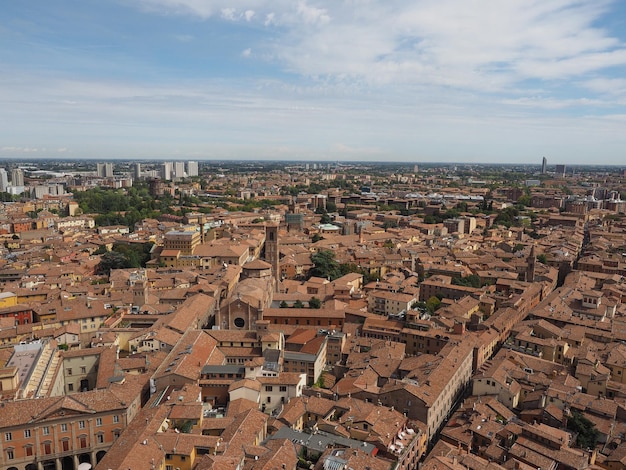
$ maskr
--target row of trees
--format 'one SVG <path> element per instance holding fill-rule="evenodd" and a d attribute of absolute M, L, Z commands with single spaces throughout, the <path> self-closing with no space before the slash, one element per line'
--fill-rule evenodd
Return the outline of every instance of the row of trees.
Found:
<path fill-rule="evenodd" d="M 322 303 L 320 299 L 316 297 L 311 297 L 308 302 L 308 308 L 315 309 L 321 309 Z M 284 299 L 280 304 L 280 308 L 305 308 L 304 303 L 300 300 L 295 301 L 292 307 L 289 307 L 288 303 Z"/>

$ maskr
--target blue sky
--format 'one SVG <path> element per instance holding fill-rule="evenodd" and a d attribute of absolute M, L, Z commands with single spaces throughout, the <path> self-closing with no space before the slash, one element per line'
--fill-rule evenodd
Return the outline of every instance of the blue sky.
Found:
<path fill-rule="evenodd" d="M 5 2 L 0 10 L 0 157 L 251 159 L 373 161 L 527 162 L 580 163 L 626 164 L 626 2 L 619 0 L 176 0 L 25 0 Z"/>

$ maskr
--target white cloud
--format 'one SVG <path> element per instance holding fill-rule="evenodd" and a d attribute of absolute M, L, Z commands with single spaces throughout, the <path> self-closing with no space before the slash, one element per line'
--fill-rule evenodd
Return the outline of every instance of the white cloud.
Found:
<path fill-rule="evenodd" d="M 116 55 L 70 54 L 58 47 L 55 52 L 61 60 L 35 75 L 29 67 L 11 67 L 11 75 L 0 76 L 0 117 L 11 140 L 1 154 L 26 153 L 45 148 L 51 153 L 70 144 L 72 156 L 85 151 L 126 155 L 189 154 L 211 156 L 319 157 L 331 155 L 377 159 L 412 158 L 419 155 L 439 158 L 465 156 L 499 159 L 503 149 L 511 149 L 512 159 L 548 146 L 552 155 L 581 156 L 585 150 L 601 148 L 614 160 L 623 159 L 626 136 L 622 136 L 626 86 L 623 71 L 626 64 L 626 47 L 616 34 L 599 27 L 616 0 L 257 0 L 126 0 L 162 16 L 158 24 L 172 20 L 173 30 L 188 33 L 165 38 L 186 43 L 175 70 L 136 46 Z M 214 76 L 214 48 L 202 49 L 205 30 L 210 31 L 211 46 L 220 47 L 221 33 L 230 34 L 222 81 Z M 76 70 L 92 71 L 85 79 Z M 207 56 L 209 67 L 197 60 Z M 213 21 L 228 23 L 215 29 Z"/>
<path fill-rule="evenodd" d="M 224 8 L 222 9 L 221 10 L 221 17 L 224 19 L 233 21 L 236 20 L 236 11 L 238 11 L 234 8 Z"/>
<path fill-rule="evenodd" d="M 266 15 L 264 24 L 265 26 L 269 26 L 273 24 L 275 21 L 275 13 L 273 12 L 271 12 Z"/>
<path fill-rule="evenodd" d="M 589 107 L 606 106 L 609 104 L 600 100 L 584 98 L 570 99 L 560 99 L 541 97 L 522 97 L 515 99 L 507 99 L 503 100 L 503 104 L 514 106 L 516 106 L 549 110 L 555 110 L 576 107 Z"/>
<path fill-rule="evenodd" d="M 620 96 L 626 96 L 626 79 L 620 78 L 593 78 L 595 79 L 588 80 L 582 83 L 582 86 L 594 92 L 602 94 Z"/>
<path fill-rule="evenodd" d="M 567 79 L 604 70 L 609 67 L 626 66 L 626 46 L 595 24 L 607 13 L 616 0 L 417 0 L 410 2 L 399 0 L 355 0 L 340 2 L 333 0 L 306 1 L 270 0 L 138 0 L 144 5 L 170 12 L 184 12 L 207 18 L 215 11 L 220 11 L 223 19 L 258 21 L 267 27 L 280 26 L 280 37 L 257 44 L 258 51 L 265 49 L 268 57 L 280 59 L 287 70 L 307 76 L 323 75 L 341 80 L 364 80 L 371 83 L 408 83 L 477 89 L 502 89 L 529 78 L 545 80 Z"/>
<path fill-rule="evenodd" d="M 304 1 L 298 2 L 297 12 L 298 14 L 306 24 L 325 24 L 330 21 L 330 17 L 327 10 L 323 8 L 319 8 L 309 5 Z"/>
<path fill-rule="evenodd" d="M 41 150 L 38 148 L 31 147 L 9 146 L 5 146 L 0 148 L 0 152 L 7 154 L 23 154 L 36 153 Z M 44 151 L 47 149 L 43 148 L 42 151 Z"/>

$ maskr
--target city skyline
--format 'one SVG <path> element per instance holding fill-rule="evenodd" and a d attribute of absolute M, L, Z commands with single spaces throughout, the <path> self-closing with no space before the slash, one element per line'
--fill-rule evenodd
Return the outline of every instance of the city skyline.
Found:
<path fill-rule="evenodd" d="M 8 4 L 2 12 L 0 60 L 6 70 L 0 77 L 0 123 L 0 158 L 143 158 L 207 160 L 308 160 L 488 163 L 539 163 L 545 154 L 549 164 L 622 164 L 626 147 L 626 78 L 626 5 L 608 0 L 511 1 L 503 4 L 486 1 L 347 2 L 291 2 L 255 0 L 231 2 L 192 0 L 127 0 L 101 3 L 60 1 Z"/>

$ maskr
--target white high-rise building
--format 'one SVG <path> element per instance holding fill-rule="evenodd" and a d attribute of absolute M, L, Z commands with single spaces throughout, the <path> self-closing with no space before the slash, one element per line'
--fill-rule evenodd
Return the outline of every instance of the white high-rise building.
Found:
<path fill-rule="evenodd" d="M 175 178 L 180 179 L 185 177 L 186 176 L 185 171 L 185 163 L 180 161 L 176 161 L 178 162 L 174 162 L 174 174 Z"/>
<path fill-rule="evenodd" d="M 0 168 L 0 192 L 6 192 L 9 184 L 8 183 L 8 175 L 5 169 L 4 168 Z"/>
<path fill-rule="evenodd" d="M 113 163 L 97 163 L 97 175 L 98 177 L 109 178 L 113 177 Z"/>
<path fill-rule="evenodd" d="M 196 161 L 188 161 L 187 164 L 187 176 L 190 177 L 198 176 L 199 175 L 198 162 Z"/>
<path fill-rule="evenodd" d="M 22 170 L 18 168 L 11 170 L 11 180 L 12 186 L 24 186 L 24 176 Z"/>
<path fill-rule="evenodd" d="M 163 162 L 162 167 L 161 176 L 163 180 L 171 180 L 172 178 L 172 162 Z"/>
<path fill-rule="evenodd" d="M 136 181 L 137 180 L 141 178 L 141 165 L 139 162 L 135 162 L 133 165 L 133 177 Z"/>

